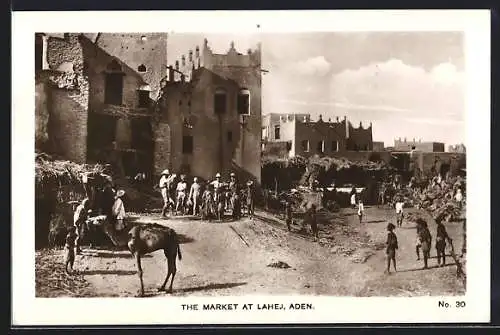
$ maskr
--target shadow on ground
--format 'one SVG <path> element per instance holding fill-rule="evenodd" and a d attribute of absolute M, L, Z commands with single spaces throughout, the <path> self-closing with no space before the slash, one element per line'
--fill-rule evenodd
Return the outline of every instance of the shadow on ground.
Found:
<path fill-rule="evenodd" d="M 105 252 L 99 251 L 85 250 L 82 254 L 82 256 L 90 257 L 109 258 L 133 258 L 132 254 L 130 252 L 126 253 L 121 253 Z M 140 257 L 143 258 L 148 258 L 152 257 L 152 255 L 148 254 Z"/>
<path fill-rule="evenodd" d="M 418 268 L 408 269 L 404 270 L 400 270 L 396 271 L 401 273 L 408 272 L 423 271 L 440 268 L 440 266 L 439 265 L 435 265 L 433 266 L 428 266 L 428 268 L 426 269 L 423 268 L 423 266 Z M 455 264 L 451 263 L 444 265 L 443 267 L 455 266 Z"/>
<path fill-rule="evenodd" d="M 78 274 L 83 275 L 133 275 L 137 274 L 137 271 L 125 270 L 86 270 L 82 271 L 79 271 Z"/>
<path fill-rule="evenodd" d="M 186 288 L 182 289 L 178 289 L 177 292 L 184 293 L 194 292 L 201 291 L 211 290 L 224 289 L 236 287 L 245 285 L 248 283 L 246 282 L 241 282 L 237 283 L 213 283 L 201 286 Z"/>

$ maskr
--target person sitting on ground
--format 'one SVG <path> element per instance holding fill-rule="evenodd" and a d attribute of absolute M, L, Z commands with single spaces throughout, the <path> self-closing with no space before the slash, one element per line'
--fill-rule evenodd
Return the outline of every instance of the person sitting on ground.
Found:
<path fill-rule="evenodd" d="M 247 213 L 250 219 L 253 219 L 254 213 L 254 212 L 255 192 L 253 186 L 253 181 L 249 180 L 247 183 L 246 197 Z"/>
<path fill-rule="evenodd" d="M 401 196 L 398 196 L 396 199 L 395 205 L 396 215 L 396 219 L 397 227 L 401 227 L 402 226 L 403 218 L 403 211 L 404 203 Z"/>
<path fill-rule="evenodd" d="M 293 219 L 292 208 L 290 200 L 286 200 L 285 205 L 285 219 L 288 231 L 291 231 L 291 224 L 293 223 Z"/>
<path fill-rule="evenodd" d="M 118 190 L 115 197 L 115 201 L 112 208 L 113 222 L 115 225 L 116 230 L 120 231 L 124 229 L 125 227 L 124 220 L 126 215 L 125 208 L 122 198 L 125 194 L 125 190 Z"/>
<path fill-rule="evenodd" d="M 177 185 L 176 191 L 177 191 L 176 213 L 178 213 L 180 207 L 181 212 L 184 213 L 186 196 L 187 186 L 187 184 L 185 180 L 186 179 L 185 175 L 181 175 L 181 180 Z"/>
<path fill-rule="evenodd" d="M 195 216 L 198 212 L 199 203 L 201 194 L 201 186 L 198 182 L 198 178 L 194 176 L 193 181 L 193 183 L 190 188 L 189 196 L 188 197 L 188 201 L 192 201 L 193 212 L 193 216 Z"/>
<path fill-rule="evenodd" d="M 364 214 L 364 205 L 362 200 L 360 199 L 358 203 L 358 213 L 359 223 L 362 223 L 362 218 Z"/>
<path fill-rule="evenodd" d="M 73 273 L 73 269 L 75 258 L 75 242 L 77 237 L 76 230 L 76 226 L 71 226 L 68 228 L 68 232 L 66 236 L 64 250 L 64 262 L 65 270 L 67 274 Z"/>
<path fill-rule="evenodd" d="M 81 204 L 77 206 L 73 216 L 73 224 L 75 228 L 76 233 L 75 246 L 75 253 L 80 254 L 81 252 L 80 245 L 79 245 L 82 226 L 85 224 L 88 217 L 89 211 L 89 206 L 90 202 L 88 198 L 82 200 Z"/>
<path fill-rule="evenodd" d="M 390 274 L 390 266 L 392 260 L 394 271 L 397 272 L 396 265 L 396 251 L 398 248 L 398 242 L 396 234 L 394 232 L 395 227 L 393 223 L 389 223 L 387 227 L 388 234 L 387 237 L 386 244 L 386 248 L 387 266 L 385 272 L 389 274 Z"/>

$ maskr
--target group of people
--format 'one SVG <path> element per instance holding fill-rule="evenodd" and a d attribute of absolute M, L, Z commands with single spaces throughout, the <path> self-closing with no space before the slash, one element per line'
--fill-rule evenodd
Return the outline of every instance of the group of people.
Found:
<path fill-rule="evenodd" d="M 109 224 L 114 225 L 115 229 L 119 231 L 126 227 L 125 221 L 126 215 L 125 206 L 122 198 L 125 194 L 124 190 L 116 190 L 110 176 L 104 176 L 105 182 L 102 188 L 93 189 L 89 184 L 89 176 L 83 173 L 82 180 L 86 196 L 78 205 L 74 211 L 73 216 L 73 224 L 68 230 L 65 241 L 65 268 L 67 272 L 72 271 L 75 255 L 81 253 L 81 240 L 82 231 L 84 228 L 87 232 L 93 230 L 90 226 L 95 221 L 100 221 L 95 219 L 101 219 Z"/>
<path fill-rule="evenodd" d="M 243 193 L 235 173 L 231 173 L 229 177 L 229 182 L 223 182 L 220 172 L 216 174 L 214 179 L 205 184 L 200 181 L 198 177 L 193 177 L 191 185 L 188 188 L 188 184 L 186 175 L 182 174 L 178 178 L 176 173 L 172 173 L 167 169 L 161 173 L 159 185 L 163 200 L 162 216 L 166 217 L 169 210 L 174 212 L 174 214 L 186 214 L 190 212 L 193 216 L 201 215 L 202 218 L 209 218 L 223 215 L 226 210 L 231 210 L 233 218 L 237 219 L 241 217 L 242 213 L 242 205 L 246 205 L 248 215 L 252 217 L 254 213 L 255 192 L 253 185 L 253 181 L 249 180 L 246 184 L 246 188 Z M 241 201 L 243 196 L 245 202 Z"/>
<path fill-rule="evenodd" d="M 417 233 L 415 250 L 417 255 L 417 261 L 420 261 L 420 251 L 422 251 L 424 265 L 424 269 L 428 269 L 428 261 L 430 257 L 430 253 L 432 244 L 432 236 L 426 221 L 419 217 L 416 221 Z M 445 227 L 442 221 L 442 216 L 435 217 L 436 225 L 436 238 L 435 247 L 437 255 L 437 260 L 439 268 L 446 265 L 446 255 L 445 251 L 447 244 L 452 246 L 453 241 L 449 236 Z M 398 240 L 394 231 L 396 228 L 395 224 L 389 223 L 387 227 L 388 234 L 387 237 L 386 244 L 387 266 L 385 272 L 390 274 L 390 268 L 391 262 L 395 272 L 397 271 L 396 264 L 396 251 L 398 248 Z"/>

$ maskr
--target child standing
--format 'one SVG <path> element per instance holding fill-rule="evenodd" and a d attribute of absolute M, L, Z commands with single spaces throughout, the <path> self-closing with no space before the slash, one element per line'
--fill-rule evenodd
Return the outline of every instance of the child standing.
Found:
<path fill-rule="evenodd" d="M 397 226 L 400 227 L 402 226 L 403 216 L 403 212 L 404 202 L 403 202 L 401 197 L 399 197 L 396 199 L 395 208 L 396 210 Z"/>
<path fill-rule="evenodd" d="M 390 268 L 391 260 L 392 260 L 394 271 L 397 272 L 396 265 L 396 251 L 398 248 L 398 242 L 397 237 L 393 231 L 396 227 L 391 223 L 389 223 L 387 227 L 388 235 L 387 234 L 386 248 L 387 264 L 386 273 L 390 274 Z"/>
<path fill-rule="evenodd" d="M 73 268 L 75 257 L 75 241 L 77 237 L 76 232 L 76 226 L 72 226 L 68 228 L 64 250 L 64 260 L 65 270 L 67 274 L 73 273 Z"/>
<path fill-rule="evenodd" d="M 359 222 L 362 223 L 362 218 L 364 214 L 364 207 L 363 202 L 360 198 L 358 205 L 358 212 Z"/>
<path fill-rule="evenodd" d="M 247 212 L 250 219 L 252 219 L 254 215 L 254 210 L 255 192 L 253 186 L 253 181 L 249 180 L 247 183 L 246 198 Z"/>
<path fill-rule="evenodd" d="M 311 204 L 311 206 L 309 210 L 309 219 L 311 227 L 312 232 L 315 239 L 316 242 L 319 238 L 319 235 L 317 223 L 316 212 L 316 206 L 315 204 Z"/>
<path fill-rule="evenodd" d="M 437 227 L 436 240 L 436 245 L 435 245 L 437 253 L 438 266 L 444 266 L 446 262 L 445 263 L 446 259 L 445 250 L 447 241 L 451 241 L 448 235 L 445 227 L 440 216 L 440 217 L 436 218 Z M 442 263 L 441 261 L 442 258 Z"/>

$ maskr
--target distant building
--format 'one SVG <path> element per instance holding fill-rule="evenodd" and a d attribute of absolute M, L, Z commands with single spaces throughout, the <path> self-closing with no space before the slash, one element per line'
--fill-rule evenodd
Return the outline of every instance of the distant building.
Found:
<path fill-rule="evenodd" d="M 332 153 L 344 151 L 373 151 L 372 129 L 372 125 L 365 129 L 361 124 L 355 129 L 345 116 L 342 121 L 337 117 L 335 121 L 329 120 L 325 122 L 320 114 L 318 121 L 311 121 L 310 114 L 268 114 L 263 116 L 262 121 L 262 136 L 264 143 L 279 142 L 285 142 L 289 150 L 288 155 L 291 157 L 298 155 L 308 157 L 315 154 L 328 155 Z"/>
<path fill-rule="evenodd" d="M 402 140 L 400 138 L 394 140 L 394 151 L 409 151 L 414 150 L 424 152 L 445 152 L 445 144 L 440 142 L 422 142 L 421 140 L 417 141 L 414 139 L 411 141 L 407 141 L 406 138 Z"/>
<path fill-rule="evenodd" d="M 448 152 L 461 153 L 466 153 L 466 148 L 464 144 L 459 144 L 455 145 L 450 145 L 448 148 Z"/>
<path fill-rule="evenodd" d="M 373 144 L 373 151 L 384 151 L 384 142 L 374 141 Z"/>

